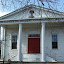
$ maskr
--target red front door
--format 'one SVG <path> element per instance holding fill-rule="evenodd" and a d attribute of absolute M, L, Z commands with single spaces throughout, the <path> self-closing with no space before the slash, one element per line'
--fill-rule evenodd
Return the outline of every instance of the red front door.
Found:
<path fill-rule="evenodd" d="M 40 38 L 28 38 L 28 53 L 33 53 L 31 54 L 36 53 L 40 53 Z"/>

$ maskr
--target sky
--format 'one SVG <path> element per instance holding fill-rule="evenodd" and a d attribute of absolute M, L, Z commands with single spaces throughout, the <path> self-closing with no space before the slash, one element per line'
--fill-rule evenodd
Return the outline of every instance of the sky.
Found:
<path fill-rule="evenodd" d="M 1 2 L 0 2 L 0 17 L 6 14 L 7 14 L 19 8 L 23 7 L 24 6 L 26 5 L 26 2 L 27 0 L 23 0 L 23 3 L 20 5 L 20 2 L 18 6 L 18 2 L 15 2 L 14 4 L 9 3 L 11 2 L 11 0 L 7 0 L 7 3 L 9 5 L 9 7 L 3 6 L 1 5 Z M 57 3 L 52 4 L 51 2 L 50 4 L 54 10 L 60 11 L 60 12 L 64 12 L 64 0 L 56 0 Z M 45 0 L 43 0 L 44 2 L 43 3 L 44 3 L 44 6 L 46 8 L 50 7 L 47 4 Z M 42 5 L 40 4 L 41 2 L 39 2 L 39 4 L 38 4 L 38 2 L 35 0 L 35 5 Z M 34 3 L 34 0 L 30 0 L 30 3 L 29 4 L 33 4 Z M 14 4 L 15 4 L 15 7 L 14 7 Z M 1 0 L 0 0 L 1 1 Z M 5 0 L 4 1 L 5 1 Z M 16 0 L 15 0 L 16 1 Z M 53 1 L 53 0 L 52 1 Z"/>

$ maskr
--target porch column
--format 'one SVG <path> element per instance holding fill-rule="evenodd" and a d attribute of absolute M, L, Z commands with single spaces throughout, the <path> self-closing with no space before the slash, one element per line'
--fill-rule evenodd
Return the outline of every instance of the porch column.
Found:
<path fill-rule="evenodd" d="M 22 59 L 22 54 L 21 56 L 22 52 L 21 54 L 22 48 L 22 24 L 19 24 L 19 43 L 18 48 L 19 60 L 20 62 Z"/>
<path fill-rule="evenodd" d="M 5 53 L 5 26 L 1 26 L 1 59 L 5 60 L 4 59 Z"/>
<path fill-rule="evenodd" d="M 40 45 L 41 57 L 41 62 L 45 62 L 45 56 L 44 49 L 44 45 L 45 41 L 44 43 L 45 39 L 45 23 L 43 21 L 41 24 L 41 40 Z"/>

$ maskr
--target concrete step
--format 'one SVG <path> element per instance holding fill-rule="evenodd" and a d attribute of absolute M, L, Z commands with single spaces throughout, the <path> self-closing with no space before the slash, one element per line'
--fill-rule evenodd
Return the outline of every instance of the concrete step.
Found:
<path fill-rule="evenodd" d="M 13 61 L 15 62 L 4 62 L 4 64 L 64 64 L 64 62 L 19 62 Z M 0 62 L 0 64 L 3 64 L 3 62 Z"/>

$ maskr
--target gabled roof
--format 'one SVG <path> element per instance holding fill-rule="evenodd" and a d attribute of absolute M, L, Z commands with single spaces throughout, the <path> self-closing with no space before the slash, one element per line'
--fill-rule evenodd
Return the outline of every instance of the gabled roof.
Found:
<path fill-rule="evenodd" d="M 57 11 L 45 8 L 38 6 L 34 5 L 30 4 L 32 5 L 28 5 L 22 8 L 16 10 L 3 16 L 1 18 L 0 16 L 0 20 L 6 18 L 7 18 L 7 17 L 19 12 L 29 8 L 33 8 L 44 9 L 46 11 L 48 11 L 52 13 L 58 14 L 64 16 L 64 13 Z"/>

